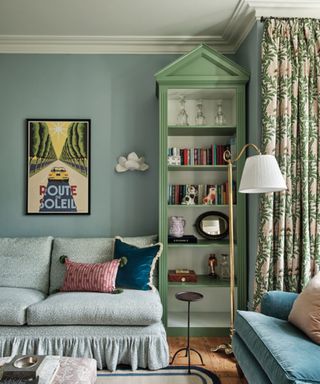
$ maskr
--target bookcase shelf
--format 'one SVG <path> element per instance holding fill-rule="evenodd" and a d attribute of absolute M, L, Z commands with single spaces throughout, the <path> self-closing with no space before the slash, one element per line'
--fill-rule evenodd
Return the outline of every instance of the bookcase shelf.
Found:
<path fill-rule="evenodd" d="M 231 136 L 236 134 L 236 127 L 230 126 L 168 126 L 168 134 L 171 136 L 195 136 L 193 135 L 202 136 L 213 136 L 211 135 L 220 136 Z"/>
<path fill-rule="evenodd" d="M 159 290 L 163 306 L 163 321 L 169 335 L 182 335 L 186 334 L 187 306 L 175 299 L 175 294 L 181 290 L 195 290 L 201 292 L 205 298 L 191 305 L 191 334 L 199 336 L 221 336 L 229 334 L 230 318 L 230 282 L 225 280 L 212 280 L 208 275 L 208 259 L 214 253 L 218 262 L 216 271 L 219 276 L 219 268 L 229 255 L 229 238 L 215 241 L 200 239 L 194 224 L 200 214 L 215 211 L 228 215 L 227 194 L 229 183 L 227 183 L 227 165 L 223 165 L 223 150 L 230 149 L 233 157 L 245 143 L 245 89 L 249 76 L 245 70 L 219 53 L 205 45 L 201 46 L 166 67 L 155 75 L 159 100 L 160 147 L 159 192 L 159 238 L 163 245 L 163 253 L 159 261 Z M 233 207 L 235 223 L 234 228 L 236 243 L 236 266 L 235 271 L 237 284 L 236 299 L 238 309 L 245 309 L 247 301 L 246 220 L 246 200 L 243 194 L 236 193 Z M 186 223 L 184 230 L 185 235 L 195 235 L 198 239 L 198 243 L 168 243 L 170 216 L 183 216 Z M 198 278 L 197 283 L 168 282 L 168 270 L 186 269 L 194 270 Z M 232 188 L 236 191 L 244 164 L 244 157 L 233 168 L 233 179 Z M 193 200 L 202 204 L 191 205 L 177 204 L 185 201 L 192 185 L 194 191 Z M 204 198 L 211 198 L 219 204 L 203 205 Z M 204 118 L 199 126 L 199 114 Z M 189 165 L 168 165 L 168 161 L 172 164 L 191 164 Z M 213 229 L 218 224 L 212 223 Z"/>
<path fill-rule="evenodd" d="M 218 279 L 214 279 L 211 277 L 207 275 L 197 275 L 198 281 L 196 282 L 169 282 L 168 280 L 168 286 L 171 287 L 178 287 L 182 289 L 192 289 L 195 287 L 199 288 L 200 287 L 229 287 L 231 283 L 227 280 Z"/>
<path fill-rule="evenodd" d="M 229 206 L 226 204 L 194 204 L 190 205 L 184 204 L 168 204 L 168 208 L 189 208 L 187 209 L 200 208 L 212 209 L 219 208 L 226 208 Z M 235 204 L 234 207 L 236 206 Z"/>
<path fill-rule="evenodd" d="M 168 248 L 178 248 L 182 247 L 191 248 L 201 248 L 205 247 L 217 249 L 224 249 L 228 248 L 229 244 L 229 240 L 223 240 L 225 239 L 221 240 L 214 241 L 210 240 L 200 240 L 199 239 L 197 243 L 170 243 L 168 244 Z M 235 242 L 235 246 L 236 248 L 236 244 Z"/>
<path fill-rule="evenodd" d="M 227 165 L 169 165 L 168 167 L 168 171 L 221 171 L 226 172 L 227 170 Z M 233 166 L 233 169 L 236 169 L 236 166 Z"/>

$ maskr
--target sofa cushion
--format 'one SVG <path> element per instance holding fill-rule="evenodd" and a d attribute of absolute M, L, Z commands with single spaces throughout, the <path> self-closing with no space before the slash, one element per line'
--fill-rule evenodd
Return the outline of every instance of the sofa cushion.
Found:
<path fill-rule="evenodd" d="M 149 245 L 145 247 L 138 247 L 123 241 L 120 237 L 115 237 L 114 254 L 114 258 L 117 259 L 126 258 L 126 263 L 118 272 L 116 279 L 116 286 L 131 289 L 143 290 L 156 289 L 153 285 L 153 275 L 157 261 L 161 254 L 163 246 L 159 243 L 153 245 Z"/>
<path fill-rule="evenodd" d="M 51 262 L 50 281 L 50 294 L 60 289 L 63 283 L 66 270 L 65 265 L 61 264 L 59 260 L 62 255 L 66 255 L 71 260 L 75 262 L 86 263 L 101 263 L 113 259 L 113 254 L 114 238 L 54 238 Z M 142 246 L 154 243 L 157 237 L 153 236 L 142 236 L 140 237 L 131 237 L 124 238 L 124 241 L 137 246 Z"/>
<path fill-rule="evenodd" d="M 78 263 L 71 261 L 66 257 L 65 263 L 67 271 L 65 277 L 65 279 L 61 291 L 67 292 L 82 291 L 112 293 L 115 289 L 115 280 L 121 259 L 108 261 L 104 263 Z"/>
<path fill-rule="evenodd" d="M 38 238 L 0 238 L 0 264 L 1 266 L 5 265 L 5 268 L 0 268 L 0 285 L 4 287 L 16 287 L 36 289 L 46 293 L 48 292 L 49 280 L 49 274 L 52 239 L 52 237 Z"/>
<path fill-rule="evenodd" d="M 159 295 L 157 291 L 147 291 L 125 290 L 121 293 L 115 294 L 88 292 L 63 292 L 54 294 L 50 296 L 42 302 L 29 307 L 27 313 L 27 321 L 29 325 L 66 325 L 70 324 L 79 325 L 149 325 L 160 321 L 162 314 L 162 307 Z"/>
<path fill-rule="evenodd" d="M 315 342 L 315 343 L 320 344 L 320 272 L 318 272 L 309 282 L 307 286 L 303 290 L 294 303 L 288 319 L 290 322 L 301 330 Z"/>
<path fill-rule="evenodd" d="M 33 289 L 23 288 L 4 287 L 0 287 L 0 325 L 8 325 L 13 326 L 22 325 L 26 323 L 26 310 L 29 305 L 42 301 L 45 297 L 45 294 L 39 291 Z"/>
<path fill-rule="evenodd" d="M 303 382 L 320 382 L 320 348 L 301 332 L 287 321 L 263 315 L 259 313 L 253 312 L 238 311 L 235 324 L 236 333 L 238 334 L 266 372 L 271 382 L 279 384 Z"/>

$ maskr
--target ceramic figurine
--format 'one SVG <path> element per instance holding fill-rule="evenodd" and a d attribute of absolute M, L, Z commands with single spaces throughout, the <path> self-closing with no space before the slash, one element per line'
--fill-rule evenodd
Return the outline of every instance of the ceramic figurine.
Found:
<path fill-rule="evenodd" d="M 217 265 L 217 259 L 215 255 L 216 254 L 210 254 L 209 258 L 208 258 L 209 276 L 212 278 L 217 278 L 218 276 L 215 270 Z"/>

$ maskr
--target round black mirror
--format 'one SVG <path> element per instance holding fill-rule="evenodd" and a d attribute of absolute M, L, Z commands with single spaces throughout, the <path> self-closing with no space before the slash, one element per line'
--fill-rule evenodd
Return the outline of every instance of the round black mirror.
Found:
<path fill-rule="evenodd" d="M 195 225 L 197 232 L 203 237 L 207 239 L 214 240 L 222 239 L 228 235 L 229 227 L 229 221 L 228 216 L 220 212 L 213 211 L 209 211 L 200 215 L 196 220 Z"/>

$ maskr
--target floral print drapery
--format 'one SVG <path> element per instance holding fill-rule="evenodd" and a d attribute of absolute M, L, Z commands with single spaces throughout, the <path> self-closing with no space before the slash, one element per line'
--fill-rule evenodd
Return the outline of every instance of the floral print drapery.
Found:
<path fill-rule="evenodd" d="M 270 290 L 281 290 L 299 292 L 316 271 L 320 261 L 320 20 L 310 19 L 277 19 L 271 18 L 265 20 L 262 44 L 262 147 L 263 153 L 275 154 L 287 184 L 288 190 L 280 193 L 260 195 L 260 225 L 255 277 L 254 307 L 258 308 L 263 292 Z"/>

